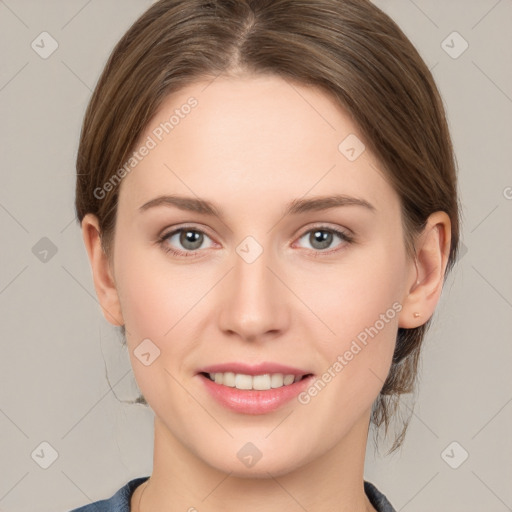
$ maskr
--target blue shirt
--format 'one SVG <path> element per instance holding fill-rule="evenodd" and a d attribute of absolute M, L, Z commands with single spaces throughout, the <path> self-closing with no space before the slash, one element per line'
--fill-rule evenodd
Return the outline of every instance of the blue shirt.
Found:
<path fill-rule="evenodd" d="M 149 478 L 149 476 L 136 478 L 130 481 L 118 490 L 111 498 L 98 501 L 92 503 L 75 509 L 69 512 L 130 512 L 130 499 L 136 487 L 137 487 Z M 364 481 L 364 489 L 367 496 L 375 509 L 379 512 L 396 512 L 385 496 L 370 482 Z"/>

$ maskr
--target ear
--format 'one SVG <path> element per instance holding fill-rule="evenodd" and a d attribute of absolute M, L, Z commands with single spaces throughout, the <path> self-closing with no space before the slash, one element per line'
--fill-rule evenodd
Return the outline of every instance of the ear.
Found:
<path fill-rule="evenodd" d="M 432 316 L 441 295 L 451 242 L 451 221 L 446 212 L 440 211 L 431 214 L 423 231 L 415 243 L 416 251 L 416 260 L 411 263 L 410 277 L 407 286 L 407 293 L 402 302 L 402 309 L 400 313 L 398 326 L 410 329 L 424 324 Z"/>
<path fill-rule="evenodd" d="M 106 255 L 101 245 L 100 232 L 98 220 L 96 216 L 92 214 L 86 214 L 82 221 L 82 235 L 89 259 L 91 267 L 95 289 L 103 314 L 108 322 L 116 326 L 122 326 L 124 323 L 118 295 L 110 265 Z"/>

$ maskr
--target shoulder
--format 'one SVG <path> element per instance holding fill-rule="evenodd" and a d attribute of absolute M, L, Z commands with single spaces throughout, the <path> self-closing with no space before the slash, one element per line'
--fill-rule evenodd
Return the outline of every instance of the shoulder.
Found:
<path fill-rule="evenodd" d="M 396 511 L 388 500 L 385 495 L 380 492 L 375 485 L 368 481 L 364 481 L 364 489 L 367 496 L 370 501 L 375 509 L 379 512 L 396 512 Z"/>
<path fill-rule="evenodd" d="M 135 489 L 141 484 L 149 478 L 149 476 L 132 479 L 128 482 L 115 493 L 112 497 L 91 503 L 75 509 L 69 512 L 130 512 L 130 499 Z"/>

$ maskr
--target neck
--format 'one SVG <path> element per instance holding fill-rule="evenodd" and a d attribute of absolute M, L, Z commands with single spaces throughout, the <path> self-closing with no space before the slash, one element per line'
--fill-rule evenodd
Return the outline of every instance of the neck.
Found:
<path fill-rule="evenodd" d="M 169 512 L 203 510 L 207 509 L 211 512 L 233 512 L 242 509 L 246 512 L 255 512 L 263 510 L 270 512 L 302 512 L 307 509 L 322 512 L 376 512 L 364 492 L 363 470 L 368 430 L 369 412 L 333 447 L 319 457 L 293 467 L 280 470 L 274 467 L 260 468 L 260 472 L 253 477 L 237 473 L 239 469 L 235 463 L 231 470 L 223 471 L 208 464 L 180 442 L 159 418 L 155 417 L 154 430 L 154 467 L 150 479 L 136 489 L 131 498 L 131 510 L 135 512 L 164 511 Z"/>

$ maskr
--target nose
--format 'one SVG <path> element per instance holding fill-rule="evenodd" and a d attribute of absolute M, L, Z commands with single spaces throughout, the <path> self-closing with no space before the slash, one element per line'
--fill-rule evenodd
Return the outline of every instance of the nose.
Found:
<path fill-rule="evenodd" d="M 265 250 L 253 261 L 247 257 L 247 253 L 241 252 L 234 255 L 234 267 L 224 281 L 224 285 L 221 289 L 219 321 L 219 328 L 227 335 L 248 341 L 255 342 L 277 337 L 287 330 L 290 318 L 289 304 L 293 295 L 283 282 L 276 259 L 271 256 L 270 251 Z M 251 246 L 249 253 L 256 249 Z"/>

